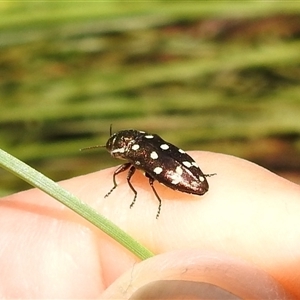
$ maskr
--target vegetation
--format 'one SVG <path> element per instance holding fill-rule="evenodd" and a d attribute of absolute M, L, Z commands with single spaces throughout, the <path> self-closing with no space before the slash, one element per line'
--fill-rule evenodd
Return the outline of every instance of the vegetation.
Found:
<path fill-rule="evenodd" d="M 300 183 L 300 55 L 300 2 L 199 1 L 107 2 L 44 2 L 4 2 L 0 4 L 0 147 L 21 159 L 55 180 L 59 180 L 117 164 L 106 151 L 78 152 L 79 148 L 97 144 L 105 144 L 108 138 L 110 123 L 115 131 L 128 128 L 134 128 L 157 133 L 167 140 L 187 150 L 198 149 L 227 153 L 249 159 Z M 0 169 L 0 193 L 5 194 L 24 189 L 24 183 Z"/>

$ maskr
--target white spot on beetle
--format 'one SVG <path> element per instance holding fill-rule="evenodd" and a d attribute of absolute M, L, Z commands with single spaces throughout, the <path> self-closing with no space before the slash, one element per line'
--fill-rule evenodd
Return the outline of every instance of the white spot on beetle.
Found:
<path fill-rule="evenodd" d="M 196 162 L 192 162 L 192 165 L 197 168 L 199 168 L 199 167 Z"/>
<path fill-rule="evenodd" d="M 155 167 L 157 168 L 154 168 L 153 172 L 158 175 L 164 170 L 160 167 Z"/>
<path fill-rule="evenodd" d="M 178 151 L 179 152 L 183 154 L 187 153 L 183 150 L 179 148 Z"/>
<path fill-rule="evenodd" d="M 163 145 L 160 145 L 160 147 L 162 150 L 166 150 L 169 149 L 169 145 L 165 144 L 161 144 Z"/>
<path fill-rule="evenodd" d="M 141 147 L 137 144 L 134 144 L 131 149 L 133 150 L 137 150 Z"/>
<path fill-rule="evenodd" d="M 200 175 L 199 178 L 200 182 L 204 182 L 205 181 L 205 177 Z"/>
<path fill-rule="evenodd" d="M 145 131 L 138 131 L 141 133 L 145 133 Z"/>
<path fill-rule="evenodd" d="M 171 184 L 176 185 L 182 181 L 182 179 L 181 175 L 176 172 L 170 170 L 166 172 L 166 176 L 170 181 L 171 179 Z M 178 166 L 176 169 L 177 171 Z"/>
<path fill-rule="evenodd" d="M 188 161 L 183 161 L 182 164 L 188 168 L 189 168 L 193 165 Z"/>
<path fill-rule="evenodd" d="M 192 181 L 191 184 L 194 188 L 197 188 L 199 184 L 198 182 L 194 181 Z"/>
<path fill-rule="evenodd" d="M 125 149 L 123 148 L 118 148 L 113 150 L 112 149 L 111 153 L 124 153 L 125 151 Z"/>
<path fill-rule="evenodd" d="M 176 173 L 180 175 L 182 175 L 183 171 L 181 167 L 179 166 L 177 166 L 176 169 Z"/>
<path fill-rule="evenodd" d="M 135 161 L 136 166 L 137 165 L 140 165 L 141 164 L 140 161 Z"/>
<path fill-rule="evenodd" d="M 158 154 L 154 151 L 152 151 L 150 155 L 151 158 L 153 159 L 157 159 L 158 158 Z"/>
<path fill-rule="evenodd" d="M 177 185 L 180 181 L 181 183 L 181 178 L 178 176 L 176 176 L 176 178 L 175 176 L 171 182 L 172 184 Z"/>
<path fill-rule="evenodd" d="M 154 136 L 152 135 L 145 135 L 145 138 L 150 139 L 154 138 Z"/>

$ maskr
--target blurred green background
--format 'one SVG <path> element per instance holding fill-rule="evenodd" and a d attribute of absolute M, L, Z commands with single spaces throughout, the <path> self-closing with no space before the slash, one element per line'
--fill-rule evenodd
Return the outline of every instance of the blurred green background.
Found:
<path fill-rule="evenodd" d="M 167 140 L 187 150 L 198 149 L 226 153 L 250 160 L 300 184 L 300 2 L 240 1 L 223 1 L 75 2 L 52 1 L 22 2 L 0 2 L 0 147 L 16 156 L 56 181 L 119 164 L 104 150 L 79 152 L 79 148 L 97 144 L 105 144 L 109 136 L 109 127 L 112 123 L 114 131 L 132 128 L 157 133 Z M 4 170 L 0 170 L 0 194 L 4 195 L 30 187 Z"/>

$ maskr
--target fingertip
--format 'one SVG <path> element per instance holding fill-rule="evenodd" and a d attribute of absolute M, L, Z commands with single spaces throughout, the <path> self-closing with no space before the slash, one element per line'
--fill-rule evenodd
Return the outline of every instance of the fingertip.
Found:
<path fill-rule="evenodd" d="M 127 272 L 117 280 L 101 295 L 102 299 L 142 299 L 151 297 L 157 299 L 213 299 L 290 299 L 290 295 L 270 276 L 249 263 L 237 258 L 215 252 L 207 252 L 196 249 L 176 251 L 161 254 L 135 265 Z"/>

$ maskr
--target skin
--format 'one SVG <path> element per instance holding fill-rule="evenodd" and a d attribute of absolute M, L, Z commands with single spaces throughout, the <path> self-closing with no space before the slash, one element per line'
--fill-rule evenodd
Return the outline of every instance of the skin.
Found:
<path fill-rule="evenodd" d="M 143 262 L 96 228 L 56 201 L 39 190 L 33 189 L 2 198 L 0 204 L 0 298 L 29 298 L 34 299 L 65 298 L 138 299 L 153 292 L 155 299 L 175 299 L 174 288 L 181 287 L 175 292 L 178 298 L 194 291 L 193 295 L 189 294 L 189 299 L 201 299 L 197 289 L 202 282 L 215 284 L 207 289 L 213 295 L 216 285 L 242 298 L 271 299 L 276 294 L 278 299 L 300 299 L 300 187 L 252 163 L 235 157 L 210 152 L 189 152 L 205 173 L 218 173 L 209 179 L 210 190 L 202 197 L 178 192 L 165 187 L 156 182 L 154 184 L 162 200 L 161 216 L 156 220 L 158 203 L 149 186 L 146 178 L 138 171 L 132 181 L 139 195 L 133 208 L 129 209 L 133 196 L 126 183 L 126 172 L 116 177 L 119 185 L 108 198 L 102 197 L 112 188 L 112 174 L 116 167 L 74 178 L 61 182 L 62 186 L 92 206 L 131 235 L 157 255 Z M 186 291 L 183 286 L 187 282 L 197 283 L 198 287 L 190 286 Z M 169 280 L 170 289 L 161 286 L 162 280 Z"/>

